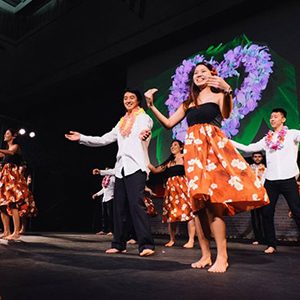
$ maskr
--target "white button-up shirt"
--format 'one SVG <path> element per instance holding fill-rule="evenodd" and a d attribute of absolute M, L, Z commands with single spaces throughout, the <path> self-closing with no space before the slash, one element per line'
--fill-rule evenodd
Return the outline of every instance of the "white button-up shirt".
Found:
<path fill-rule="evenodd" d="M 99 191 L 94 195 L 99 196 L 103 195 L 102 202 L 107 202 L 113 199 L 114 197 L 114 190 L 115 178 L 114 173 L 115 175 L 115 169 L 108 169 L 106 170 L 100 170 L 100 175 L 104 176 L 106 175 L 110 175 L 110 179 L 109 183 L 107 187 L 104 187 Z"/>
<path fill-rule="evenodd" d="M 139 136 L 141 132 L 146 129 L 151 130 L 153 125 L 152 119 L 145 113 L 141 113 L 137 115 L 129 136 L 122 136 L 119 129 L 119 123 L 109 132 L 105 134 L 100 137 L 90 136 L 86 136 L 81 134 L 79 143 L 92 147 L 97 147 L 104 146 L 117 141 L 118 145 L 118 150 L 115 167 L 115 174 L 118 179 L 123 177 L 121 173 L 122 169 L 124 169 L 124 175 L 126 176 L 134 173 L 139 170 L 140 170 L 149 174 L 148 163 L 149 165 L 148 147 L 150 139 L 149 137 L 146 141 L 142 141 Z"/>
<path fill-rule="evenodd" d="M 255 143 L 253 143 L 247 146 L 236 142 L 235 141 L 231 141 L 236 148 L 246 152 L 250 152 L 265 151 L 266 156 L 267 168 L 265 178 L 268 180 L 282 180 L 291 178 L 299 175 L 299 169 L 297 163 L 298 147 L 300 140 L 300 130 L 291 129 L 287 131 L 283 144 L 283 148 L 279 150 L 268 149 L 264 138 Z M 278 132 L 274 132 L 272 141 L 276 143 Z"/>

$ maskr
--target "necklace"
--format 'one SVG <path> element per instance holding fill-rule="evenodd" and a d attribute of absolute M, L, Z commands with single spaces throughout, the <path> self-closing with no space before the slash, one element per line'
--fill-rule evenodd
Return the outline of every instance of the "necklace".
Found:
<path fill-rule="evenodd" d="M 139 114 L 144 113 L 144 109 L 139 107 L 137 107 L 130 113 L 127 112 L 120 120 L 119 127 L 120 132 L 123 137 L 126 137 L 130 135 L 132 128 L 136 118 Z"/>
<path fill-rule="evenodd" d="M 280 150 L 285 146 L 283 145 L 288 128 L 289 127 L 283 126 L 283 128 L 278 132 L 277 137 L 275 142 L 273 142 L 274 131 L 269 130 L 269 131 L 265 137 L 265 141 L 268 148 L 275 151 L 278 150 Z"/>

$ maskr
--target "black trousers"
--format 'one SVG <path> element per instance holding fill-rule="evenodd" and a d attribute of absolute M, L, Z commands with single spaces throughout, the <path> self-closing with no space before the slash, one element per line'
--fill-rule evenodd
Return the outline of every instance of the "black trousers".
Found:
<path fill-rule="evenodd" d="M 103 202 L 102 203 L 102 230 L 107 233 L 112 232 L 113 232 L 113 200 L 109 200 L 111 201 Z"/>
<path fill-rule="evenodd" d="M 114 201 L 114 238 L 112 242 L 112 247 L 122 251 L 126 249 L 126 243 L 128 239 L 133 227 L 137 237 L 139 252 L 143 251 L 145 249 L 154 249 L 154 241 L 152 237 L 149 218 L 147 214 L 144 202 L 144 193 L 146 178 L 146 173 L 140 170 L 132 174 L 121 178 L 116 178 L 115 182 Z"/>
<path fill-rule="evenodd" d="M 251 222 L 254 235 L 254 240 L 260 242 L 258 243 L 263 243 L 265 240 L 264 236 L 265 236 L 264 232 L 263 223 L 262 208 L 259 208 L 251 210 Z"/>
<path fill-rule="evenodd" d="M 266 180 L 264 185 L 270 200 L 270 204 L 262 208 L 263 218 L 263 223 L 265 231 L 265 236 L 266 244 L 275 248 L 277 243 L 276 239 L 274 222 L 274 218 L 275 208 L 279 195 L 282 194 L 286 200 L 289 207 L 292 213 L 297 226 L 300 233 L 300 201 L 298 189 L 295 177 L 289 179 L 283 180 L 273 180 L 275 181 Z"/>

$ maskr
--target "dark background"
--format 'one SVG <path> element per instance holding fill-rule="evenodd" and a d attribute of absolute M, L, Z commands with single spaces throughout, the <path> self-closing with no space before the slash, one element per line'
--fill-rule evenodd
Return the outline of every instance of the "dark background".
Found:
<path fill-rule="evenodd" d="M 264 42 L 280 55 L 294 65 L 298 75 L 300 70 L 300 28 L 299 24 L 300 6 L 299 1 L 286 1 L 278 3 L 274 1 L 220 0 L 212 1 L 190 0 L 180 1 L 172 0 L 116 1 L 79 0 L 43 1 L 34 1 L 15 14 L 0 10 L 0 106 L 1 134 L 7 126 L 24 127 L 36 130 L 36 139 L 20 138 L 25 158 L 30 165 L 34 176 L 34 192 L 40 214 L 31 223 L 31 230 L 72 231 L 95 231 L 93 223 L 96 203 L 91 198 L 91 194 L 100 189 L 100 178 L 91 176 L 91 168 L 113 166 L 117 148 L 115 144 L 100 148 L 89 148 L 64 140 L 64 134 L 69 130 L 74 130 L 90 135 L 100 135 L 110 130 L 124 113 L 122 101 L 122 92 L 127 85 L 142 86 L 143 81 L 181 62 L 183 58 L 209 46 L 229 41 L 244 32 L 251 40 Z"/>

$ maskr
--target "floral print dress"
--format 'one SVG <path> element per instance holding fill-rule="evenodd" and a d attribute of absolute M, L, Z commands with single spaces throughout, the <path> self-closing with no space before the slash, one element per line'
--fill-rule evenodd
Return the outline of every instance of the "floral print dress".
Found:
<path fill-rule="evenodd" d="M 188 184 L 193 210 L 196 211 L 204 207 L 206 201 L 223 204 L 225 208 L 225 214 L 232 215 L 236 213 L 253 209 L 267 205 L 269 201 L 267 194 L 259 178 L 257 178 L 249 165 L 235 148 L 219 127 L 212 124 L 214 120 L 220 113 L 218 105 L 214 103 L 206 103 L 206 105 L 202 105 L 187 110 L 187 119 L 189 126 L 186 135 L 184 151 L 184 160 L 186 175 L 188 179 Z M 202 114 L 205 109 L 205 123 L 201 123 Z"/>

